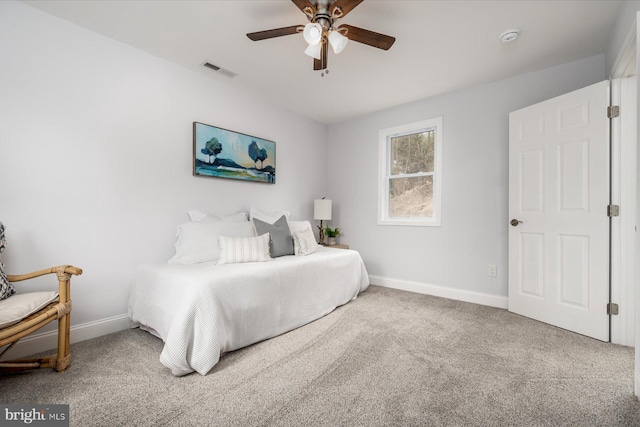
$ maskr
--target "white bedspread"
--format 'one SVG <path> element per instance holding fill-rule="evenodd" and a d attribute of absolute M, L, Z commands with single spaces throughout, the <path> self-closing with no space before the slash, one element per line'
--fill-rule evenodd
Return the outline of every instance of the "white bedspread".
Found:
<path fill-rule="evenodd" d="M 320 247 L 317 252 L 308 256 L 284 256 L 269 262 L 217 265 L 213 264 L 175 265 L 143 265 L 130 291 L 129 315 L 135 325 L 139 325 L 163 339 L 165 344 L 159 360 L 177 376 L 185 375 L 194 371 L 206 375 L 218 361 L 222 353 L 240 348 L 281 334 L 306 324 L 329 313 L 339 306 L 352 300 L 369 285 L 369 278 L 359 253 L 355 251 Z"/>

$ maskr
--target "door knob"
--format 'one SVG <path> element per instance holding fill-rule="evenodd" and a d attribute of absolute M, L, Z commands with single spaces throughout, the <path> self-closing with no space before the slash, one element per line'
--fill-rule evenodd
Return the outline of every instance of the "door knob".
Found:
<path fill-rule="evenodd" d="M 516 226 L 520 223 L 523 223 L 523 221 L 520 221 L 516 219 L 512 219 L 510 222 L 511 225 L 515 227 Z"/>

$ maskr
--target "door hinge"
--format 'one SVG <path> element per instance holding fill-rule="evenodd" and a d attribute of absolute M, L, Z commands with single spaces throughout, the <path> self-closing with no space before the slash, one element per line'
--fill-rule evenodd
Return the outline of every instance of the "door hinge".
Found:
<path fill-rule="evenodd" d="M 620 214 L 620 209 L 619 205 L 616 205 L 612 204 L 607 206 L 607 216 L 610 217 L 618 217 Z"/>
<path fill-rule="evenodd" d="M 620 107 L 618 106 L 608 106 L 607 109 L 607 117 L 610 118 L 610 119 L 619 117 L 620 111 Z"/>
<path fill-rule="evenodd" d="M 608 303 L 607 306 L 607 315 L 618 315 L 619 313 L 619 305 L 615 303 Z"/>

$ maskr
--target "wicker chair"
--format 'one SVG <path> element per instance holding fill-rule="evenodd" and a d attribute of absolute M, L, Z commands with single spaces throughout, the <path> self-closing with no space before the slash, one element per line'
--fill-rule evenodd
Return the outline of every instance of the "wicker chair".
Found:
<path fill-rule="evenodd" d="M 70 295 L 70 283 L 71 275 L 82 275 L 82 269 L 64 265 L 22 275 L 7 275 L 9 282 L 17 282 L 49 274 L 55 273 L 59 282 L 59 288 L 57 298 L 42 308 L 14 323 L 0 329 L 0 349 L 6 346 L 0 353 L 0 358 L 15 345 L 18 340 L 38 330 L 54 320 L 58 319 L 58 343 L 57 354 L 41 358 L 11 360 L 7 361 L 0 361 L 0 372 L 6 373 L 41 368 L 52 368 L 59 372 L 63 371 L 70 365 L 70 356 L 69 343 L 71 302 Z M 20 295 L 15 296 L 1 302 L 8 302 Z"/>

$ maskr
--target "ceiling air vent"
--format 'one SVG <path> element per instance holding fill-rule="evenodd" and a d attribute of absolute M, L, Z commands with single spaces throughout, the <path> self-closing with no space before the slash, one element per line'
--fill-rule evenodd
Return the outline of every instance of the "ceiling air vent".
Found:
<path fill-rule="evenodd" d="M 208 62 L 204 62 L 202 65 L 208 68 L 226 76 L 230 78 L 237 76 L 237 74 L 221 67 L 215 65 Z"/>

